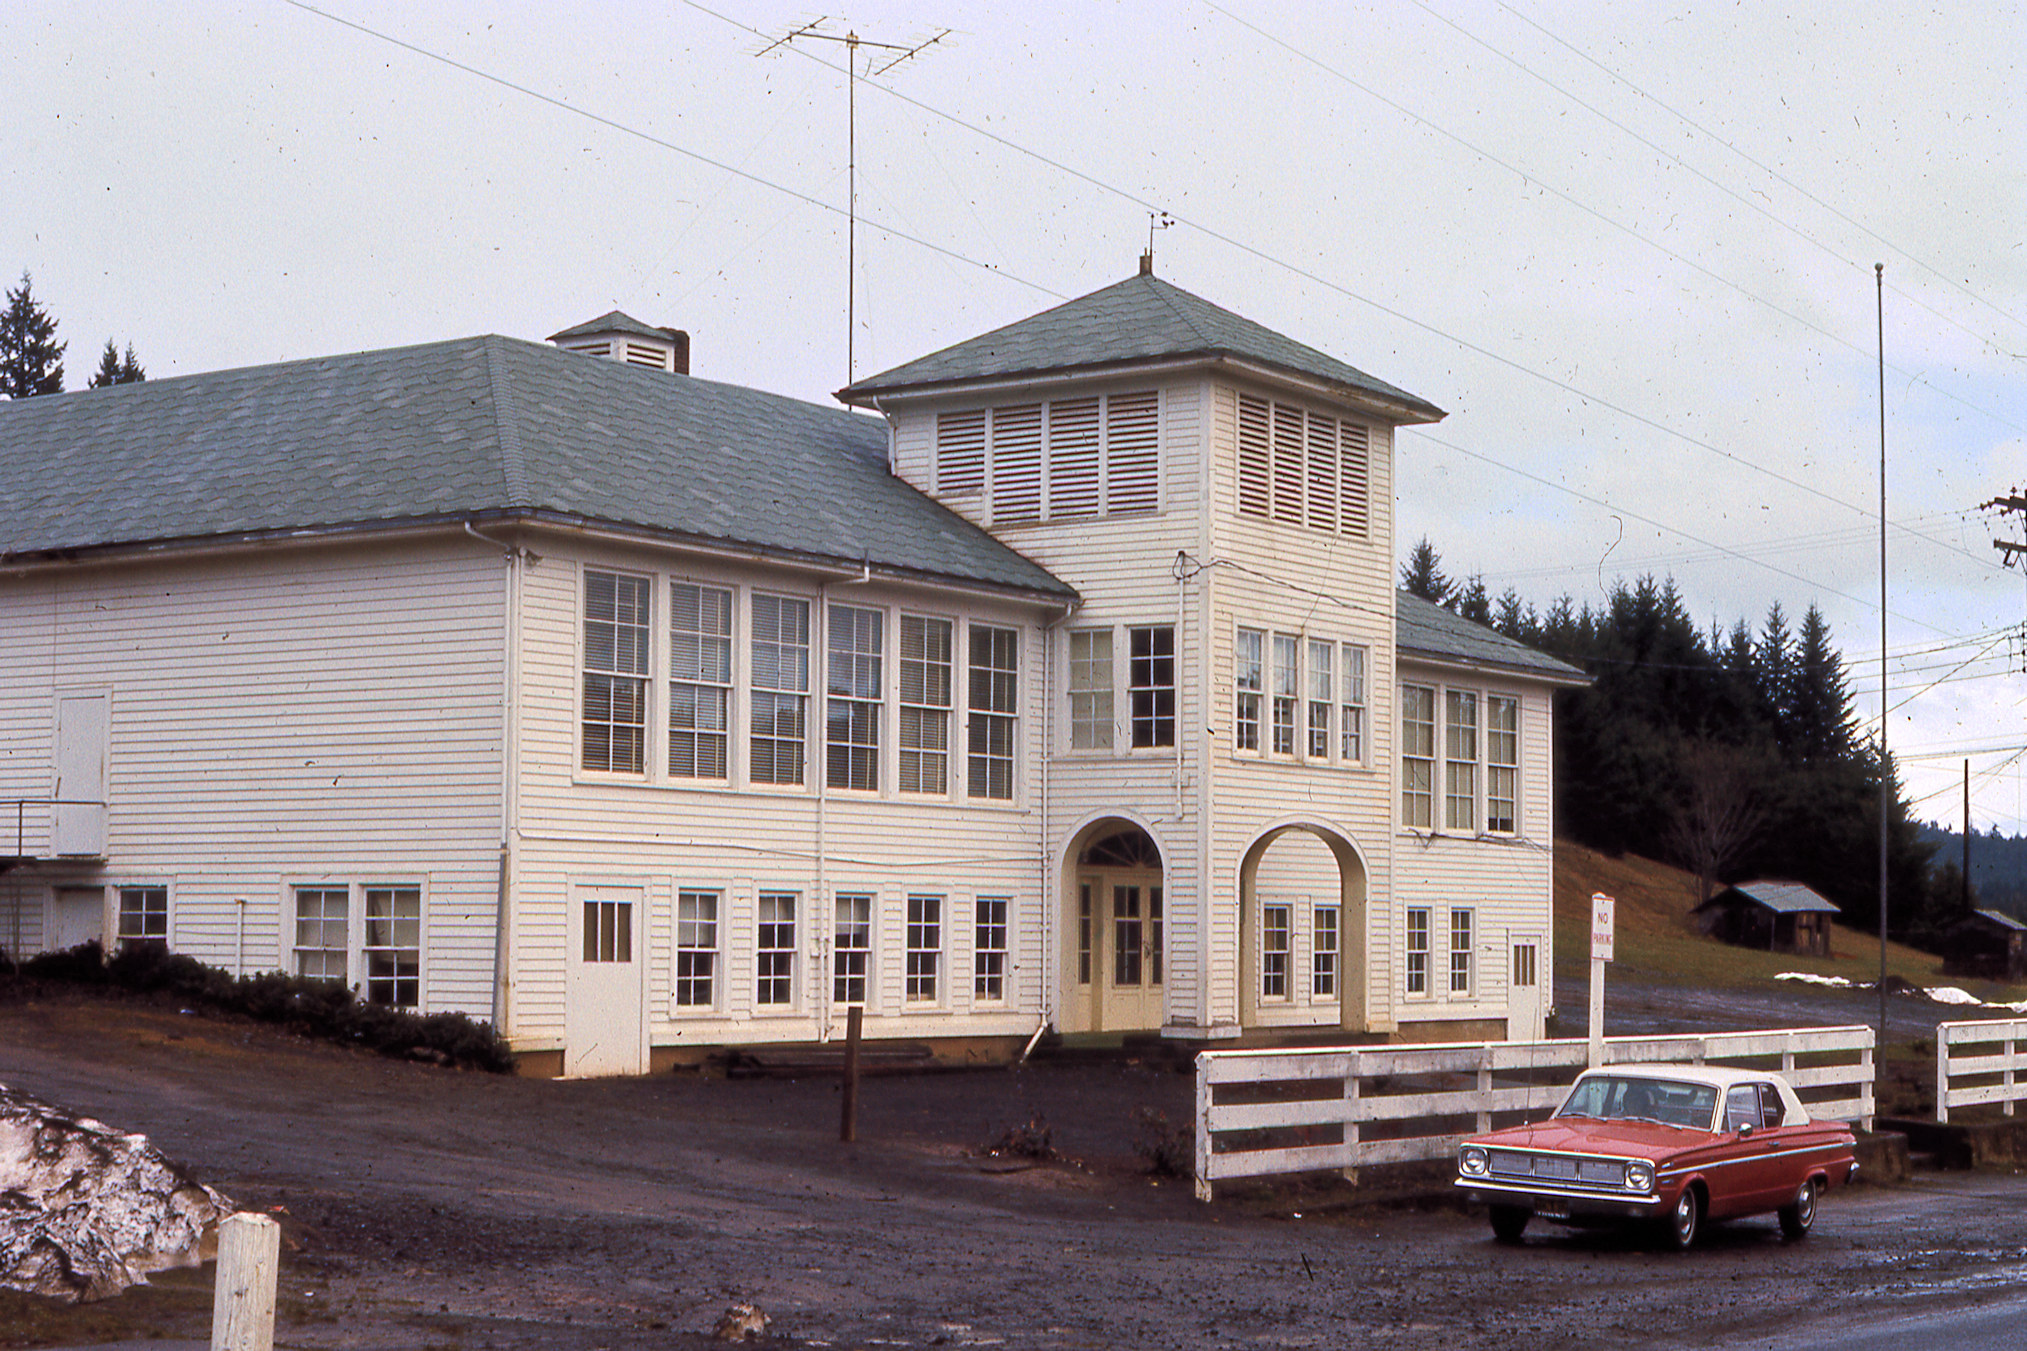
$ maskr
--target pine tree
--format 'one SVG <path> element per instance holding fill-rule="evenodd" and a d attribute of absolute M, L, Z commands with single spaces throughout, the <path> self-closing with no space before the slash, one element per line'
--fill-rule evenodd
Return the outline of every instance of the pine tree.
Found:
<path fill-rule="evenodd" d="M 0 397 L 15 399 L 63 392 L 62 357 L 67 344 L 55 342 L 56 321 L 33 299 L 31 277 L 24 271 L 20 287 L 7 290 L 7 306 L 0 313 Z"/>
<path fill-rule="evenodd" d="M 146 381 L 146 375 L 138 360 L 133 346 L 129 342 L 123 358 L 118 351 L 113 340 L 109 338 L 102 353 L 99 366 L 89 383 L 89 388 L 101 388 L 114 385 Z"/>
<path fill-rule="evenodd" d="M 1489 626 L 1492 622 L 1492 611 L 1490 598 L 1481 575 L 1474 575 L 1466 586 L 1453 592 L 1452 607 L 1461 617 Z"/>
<path fill-rule="evenodd" d="M 1455 584 L 1441 572 L 1440 555 L 1428 538 L 1424 535 L 1411 551 L 1408 560 L 1400 568 L 1400 582 L 1403 589 L 1435 604 L 1445 604 L 1451 599 Z"/>
<path fill-rule="evenodd" d="M 1795 648 L 1789 720 L 1794 752 L 1807 762 L 1847 755 L 1853 746 L 1853 709 L 1841 656 L 1831 643 L 1827 622 L 1813 603 L 1806 612 Z"/>

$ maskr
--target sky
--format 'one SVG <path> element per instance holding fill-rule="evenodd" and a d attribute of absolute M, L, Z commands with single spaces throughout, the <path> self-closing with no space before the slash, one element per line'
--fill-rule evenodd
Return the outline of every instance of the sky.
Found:
<path fill-rule="evenodd" d="M 28 274 L 66 341 L 69 388 L 84 386 L 107 339 L 133 346 L 151 378 L 495 332 L 535 340 L 614 308 L 692 333 L 695 374 L 808 398 L 1126 278 L 1151 242 L 1163 278 L 1434 402 L 1448 417 L 1398 434 L 1398 546 L 1430 538 L 1449 572 L 1535 603 L 1600 604 L 1616 580 L 1671 579 L 1704 628 L 1820 607 L 1849 666 L 1857 711 L 1876 729 L 1881 701 L 1880 460 L 1886 456 L 1886 729 L 1917 816 L 1957 823 L 1967 759 L 1977 828 L 2027 832 L 2027 579 L 1991 546 L 2022 523 L 1980 506 L 2027 481 L 2027 11 L 1999 3 L 1609 4 L 1554 0 L 1395 0 L 1389 3 L 870 0 L 835 14 L 761 0 L 460 4 L 72 0 L 0 9 L 0 277 Z M 822 17 L 816 36 L 769 44 Z"/>

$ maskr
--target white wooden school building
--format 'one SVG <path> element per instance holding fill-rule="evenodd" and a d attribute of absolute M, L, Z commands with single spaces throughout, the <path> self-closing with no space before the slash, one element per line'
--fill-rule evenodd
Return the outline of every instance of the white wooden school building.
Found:
<path fill-rule="evenodd" d="M 0 947 L 15 957 L 86 941 L 160 943 L 236 973 L 280 969 L 344 979 L 365 999 L 491 1019 L 537 1073 L 636 1073 L 719 1046 L 825 1041 L 862 1005 L 867 1035 L 977 1051 L 1015 1044 L 1042 1028 L 1207 1040 L 1325 1028 L 1407 1039 L 1537 1033 L 1551 965 L 1552 693 L 1579 672 L 1394 589 L 1394 428 L 1443 416 L 1433 405 L 1158 279 L 1144 262 L 1139 276 L 841 390 L 842 410 L 689 376 L 689 339 L 615 313 L 538 343 L 488 336 L 0 403 Z"/>

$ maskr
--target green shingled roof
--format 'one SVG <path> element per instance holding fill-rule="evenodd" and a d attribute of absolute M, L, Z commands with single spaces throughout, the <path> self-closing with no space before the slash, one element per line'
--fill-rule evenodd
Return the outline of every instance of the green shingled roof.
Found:
<path fill-rule="evenodd" d="M 0 562 L 114 547 L 506 515 L 605 523 L 670 539 L 857 566 L 1066 599 L 1075 594 L 1065 583 L 888 472 L 886 426 L 881 420 L 754 390 L 603 360 L 524 341 L 490 336 L 0 402 Z"/>
<path fill-rule="evenodd" d="M 1396 593 L 1396 640 L 1399 657 L 1406 662 L 1418 658 L 1469 665 L 1568 684 L 1589 684 L 1589 677 L 1580 669 L 1510 638 L 1490 628 L 1403 590 Z"/>
<path fill-rule="evenodd" d="M 930 392 L 939 387 L 978 380 L 1111 368 L 1182 359 L 1236 359 L 1340 386 L 1393 406 L 1394 415 L 1402 422 L 1430 422 L 1445 416 L 1435 405 L 1147 273 L 1142 274 L 994 331 L 857 382 L 838 394 L 844 402 L 868 404 L 881 395 Z"/>

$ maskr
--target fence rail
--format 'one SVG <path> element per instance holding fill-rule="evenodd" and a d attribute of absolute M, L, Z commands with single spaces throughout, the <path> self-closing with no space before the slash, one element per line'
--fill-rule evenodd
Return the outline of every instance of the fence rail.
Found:
<path fill-rule="evenodd" d="M 2015 1103 L 2027 1098 L 2027 1051 L 2027 1019 L 1942 1022 L 1936 1028 L 1936 1120 L 1948 1124 L 1951 1108 L 2000 1104 L 2005 1115 L 2015 1115 Z"/>
<path fill-rule="evenodd" d="M 1203 1052 L 1196 1060 L 1195 1180 L 1198 1198 L 1208 1200 L 1217 1181 L 1446 1157 L 1464 1137 L 1558 1106 L 1569 1085 L 1588 1062 L 1588 1042 L 1582 1038 L 1540 1041 Z M 1874 1112 L 1874 1032 L 1867 1026 L 1606 1038 L 1604 1063 L 1711 1063 L 1780 1070 L 1815 1117 L 1858 1121 L 1869 1130 Z"/>

